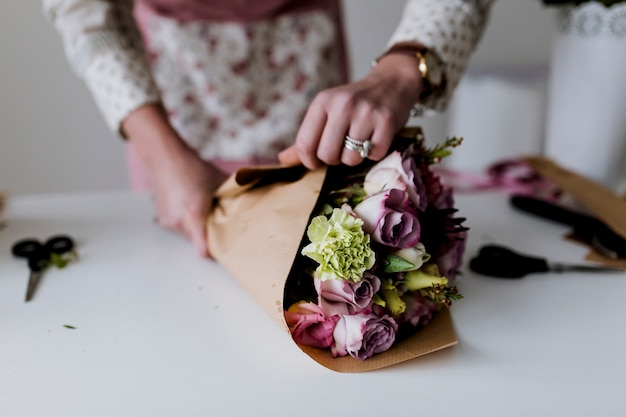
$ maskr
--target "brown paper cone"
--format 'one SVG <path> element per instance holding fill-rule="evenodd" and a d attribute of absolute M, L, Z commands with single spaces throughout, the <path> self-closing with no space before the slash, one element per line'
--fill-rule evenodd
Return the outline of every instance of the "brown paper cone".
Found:
<path fill-rule="evenodd" d="M 360 361 L 348 356 L 333 358 L 329 350 L 325 350 L 312 347 L 299 345 L 301 349 L 317 362 L 330 369 L 341 372 L 350 373 L 363 372 L 382 368 L 393 365 L 449 347 L 453 346 L 458 343 L 455 335 L 451 316 L 449 310 L 444 309 L 435 316 L 431 322 L 414 335 L 407 339 L 394 344 L 390 350 L 376 355 L 364 361 Z"/>
<path fill-rule="evenodd" d="M 287 328 L 283 316 L 283 299 L 285 282 L 297 253 L 305 230 L 323 184 L 326 168 L 307 172 L 303 167 L 285 168 L 243 169 L 231 176 L 216 193 L 217 201 L 208 221 L 208 245 L 213 256 L 252 296 L 274 321 Z M 281 181 L 282 177 L 291 181 Z"/>
<path fill-rule="evenodd" d="M 312 213 L 315 207 L 327 173 L 327 167 L 310 172 L 301 167 L 265 167 L 240 170 L 228 179 L 217 192 L 214 209 L 207 221 L 208 243 L 213 256 L 252 296 L 269 315 L 275 321 L 288 332 L 283 313 L 284 288 L 291 269 L 298 252 Z M 327 368 L 342 372 L 360 372 L 388 366 L 453 345 L 457 343 L 449 311 L 442 311 L 436 315 L 432 322 L 412 336 L 396 344 L 389 350 L 364 361 L 360 361 L 350 357 L 332 358 L 330 351 L 300 346 L 310 357 Z"/>

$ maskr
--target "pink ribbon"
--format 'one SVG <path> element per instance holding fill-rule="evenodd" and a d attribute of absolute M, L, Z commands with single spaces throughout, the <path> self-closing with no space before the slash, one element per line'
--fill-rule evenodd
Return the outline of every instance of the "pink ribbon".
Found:
<path fill-rule="evenodd" d="M 433 167 L 433 170 L 439 174 L 446 185 L 451 187 L 457 192 L 475 192 L 491 190 L 499 190 L 510 194 L 527 195 L 552 201 L 556 201 L 562 194 L 562 190 L 554 183 L 543 177 L 530 166 L 525 160 L 521 159 L 510 159 L 499 161 L 488 167 L 485 173 L 479 174 L 464 172 L 440 166 Z"/>

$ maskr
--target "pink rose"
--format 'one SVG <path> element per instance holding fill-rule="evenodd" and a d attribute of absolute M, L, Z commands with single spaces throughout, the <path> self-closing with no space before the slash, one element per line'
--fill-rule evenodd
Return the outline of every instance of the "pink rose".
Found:
<path fill-rule="evenodd" d="M 346 315 L 364 311 L 371 306 L 372 298 L 380 288 L 380 279 L 369 272 L 365 272 L 363 278 L 357 283 L 348 280 L 334 279 L 321 281 L 315 278 L 315 286 L 319 295 L 319 304 L 324 314 L 329 317 L 336 315 Z"/>
<path fill-rule="evenodd" d="M 284 313 L 285 319 L 293 338 L 297 343 L 314 347 L 325 348 L 331 346 L 333 339 L 333 331 L 340 316 L 329 317 L 325 317 L 320 307 L 314 303 L 308 302 L 300 302 L 293 305 Z"/>
<path fill-rule="evenodd" d="M 407 192 L 410 200 L 419 210 L 425 210 L 427 203 L 426 190 L 414 160 L 409 153 L 403 156 L 398 151 L 394 151 L 371 168 L 366 175 L 364 182 L 364 189 L 367 195 L 373 195 L 389 189 L 399 189 Z"/>
<path fill-rule="evenodd" d="M 406 192 L 398 189 L 390 189 L 366 198 L 354 208 L 354 212 L 364 221 L 363 229 L 366 233 L 370 234 L 373 240 L 384 245 L 397 248 L 406 248 L 415 246 L 419 242 L 421 227 L 416 215 L 410 208 Z"/>
<path fill-rule="evenodd" d="M 335 344 L 331 346 L 331 351 L 334 357 L 349 355 L 360 360 L 364 360 L 378 353 L 388 350 L 392 345 L 394 341 L 398 326 L 392 317 L 386 315 L 379 317 L 373 314 L 366 315 L 362 314 L 356 314 L 354 315 L 342 315 L 336 324 L 333 336 L 335 340 Z"/>

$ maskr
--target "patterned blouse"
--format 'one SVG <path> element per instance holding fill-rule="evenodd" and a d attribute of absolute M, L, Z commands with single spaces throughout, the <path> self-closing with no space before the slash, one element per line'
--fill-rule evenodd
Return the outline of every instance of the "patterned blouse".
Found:
<path fill-rule="evenodd" d="M 207 159 L 238 160 L 268 160 L 293 142 L 301 120 L 312 98 L 318 91 L 346 82 L 347 76 L 341 10 L 339 0 L 122 0 L 43 0 L 45 13 L 60 34 L 70 66 L 85 82 L 111 130 L 119 134 L 121 123 L 129 113 L 146 103 L 161 102 L 167 111 L 171 123 L 185 141 Z M 465 68 L 470 55 L 481 37 L 493 0 L 407 0 L 400 23 L 388 42 L 388 47 L 400 42 L 416 41 L 434 50 L 444 60 L 447 79 L 446 91 L 422 104 L 428 109 L 438 110 L 444 109 Z"/>

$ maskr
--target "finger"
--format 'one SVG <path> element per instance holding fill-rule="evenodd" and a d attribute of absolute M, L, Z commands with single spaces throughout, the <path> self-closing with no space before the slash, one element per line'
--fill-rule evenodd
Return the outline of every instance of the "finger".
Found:
<path fill-rule="evenodd" d="M 318 158 L 325 163 L 329 165 L 336 165 L 342 162 L 342 155 L 345 137 L 350 125 L 350 120 L 345 113 L 336 111 L 329 114 L 319 145 L 317 152 Z"/>
<path fill-rule="evenodd" d="M 210 257 L 206 244 L 204 242 L 204 249 L 196 236 L 195 238 L 193 234 L 191 228 L 187 227 L 183 222 L 171 222 L 167 224 L 164 223 L 155 218 L 155 222 L 164 230 L 171 233 L 183 238 L 192 243 L 192 244 L 198 253 L 200 257 Z"/>
<path fill-rule="evenodd" d="M 327 116 L 323 106 L 319 104 L 319 100 L 314 100 L 306 114 L 297 133 L 295 147 L 298 158 L 307 168 L 312 169 L 318 168 L 323 164 L 317 156 L 317 152 L 319 144 L 326 121 Z"/>
<path fill-rule="evenodd" d="M 207 236 L 205 225 L 205 216 L 196 214 L 190 213 L 186 217 L 183 223 L 183 233 L 192 243 L 200 257 L 207 258 L 211 256 L 208 249 Z"/>
<path fill-rule="evenodd" d="M 295 145 L 293 145 L 279 153 L 278 157 L 281 164 L 285 166 L 293 166 L 300 165 L 302 162 L 298 154 L 298 151 Z"/>
<path fill-rule="evenodd" d="M 356 140 L 363 142 L 370 140 L 373 149 L 375 146 L 372 136 L 374 130 L 373 129 L 370 113 L 362 111 L 356 115 L 349 127 L 348 136 Z M 341 160 L 344 164 L 353 166 L 362 162 L 363 158 L 358 151 L 348 149 L 344 143 L 343 151 L 341 155 Z"/>
<path fill-rule="evenodd" d="M 382 115 L 375 127 L 371 137 L 372 147 L 370 154 L 368 158 L 369 159 L 376 161 L 380 160 L 386 156 L 395 136 L 397 130 L 392 117 L 389 117 Z"/>
<path fill-rule="evenodd" d="M 197 252 L 200 257 L 207 258 L 211 256 L 208 249 L 206 229 L 202 226 L 198 227 L 194 227 L 189 230 L 189 237 Z"/>

